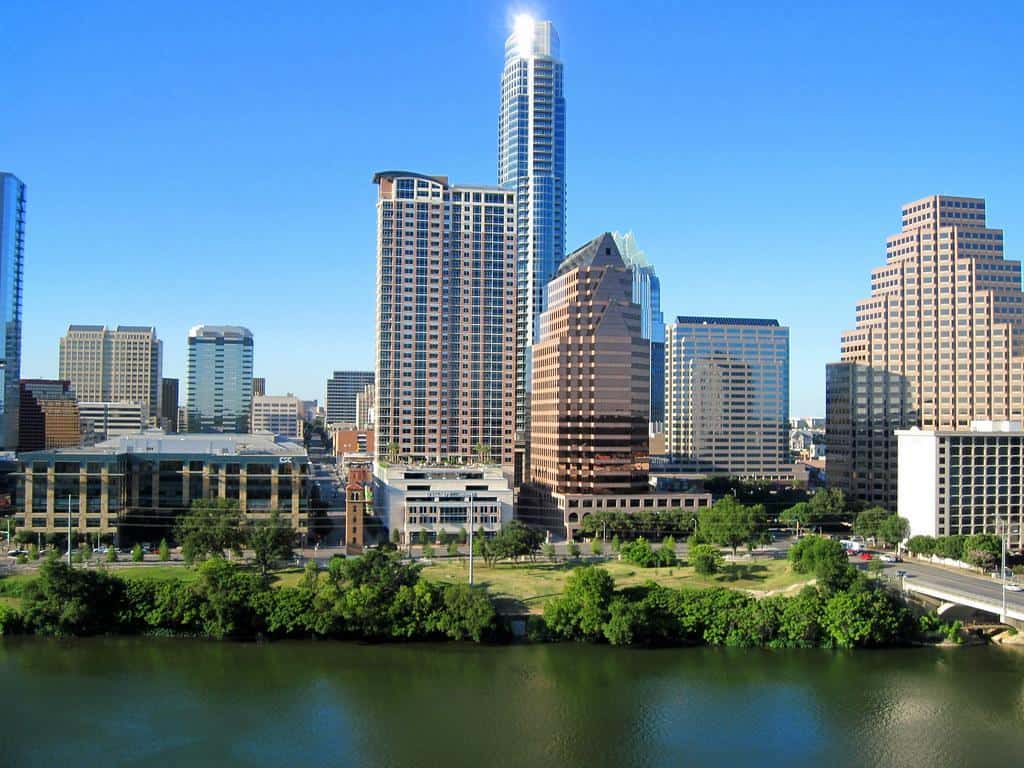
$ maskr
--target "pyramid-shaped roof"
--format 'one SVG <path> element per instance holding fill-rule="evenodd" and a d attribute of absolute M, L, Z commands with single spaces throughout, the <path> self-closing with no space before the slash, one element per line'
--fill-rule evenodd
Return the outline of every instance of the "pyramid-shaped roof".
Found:
<path fill-rule="evenodd" d="M 624 267 L 625 263 L 611 233 L 605 232 L 569 254 L 563 261 L 556 272 L 555 277 L 581 267 L 599 267 L 603 266 Z"/>

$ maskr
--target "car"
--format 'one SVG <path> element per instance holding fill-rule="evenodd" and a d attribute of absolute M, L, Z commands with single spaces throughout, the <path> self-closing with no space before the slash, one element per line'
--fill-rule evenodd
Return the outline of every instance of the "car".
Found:
<path fill-rule="evenodd" d="M 1015 592 L 1019 592 L 1024 591 L 1024 587 L 1014 582 L 1009 583 L 1005 584 L 1005 589 L 1009 591 Z"/>
<path fill-rule="evenodd" d="M 17 557 L 25 555 L 28 555 L 28 551 L 21 549 L 13 549 L 8 552 L 8 557 Z"/>
<path fill-rule="evenodd" d="M 896 575 L 898 578 L 902 578 L 906 576 L 907 576 L 907 572 L 904 570 L 900 569 L 896 571 Z"/>
<path fill-rule="evenodd" d="M 883 554 L 878 557 L 883 562 L 888 563 L 892 563 L 897 562 L 896 557 L 887 554 Z"/>
<path fill-rule="evenodd" d="M 867 552 L 863 552 L 859 554 L 859 559 L 863 561 L 868 561 L 872 559 L 872 555 Z"/>

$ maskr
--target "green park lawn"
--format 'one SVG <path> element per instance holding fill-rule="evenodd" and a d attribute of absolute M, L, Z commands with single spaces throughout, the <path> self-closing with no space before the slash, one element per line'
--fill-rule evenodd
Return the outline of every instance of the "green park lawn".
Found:
<path fill-rule="evenodd" d="M 786 560 L 767 560 L 726 566 L 724 572 L 711 577 L 700 576 L 689 566 L 658 568 L 641 568 L 623 561 L 606 560 L 598 565 L 612 574 L 618 588 L 641 585 L 649 580 L 669 588 L 691 587 L 695 588 L 724 587 L 748 591 L 758 595 L 788 588 L 810 580 L 807 576 L 793 572 Z M 478 561 L 474 566 L 474 583 L 486 586 L 495 597 L 518 603 L 532 611 L 540 611 L 548 599 L 561 593 L 569 574 L 580 562 L 503 563 L 488 568 Z M 465 582 L 468 576 L 466 560 L 435 559 L 423 569 L 423 577 L 438 583 Z"/>

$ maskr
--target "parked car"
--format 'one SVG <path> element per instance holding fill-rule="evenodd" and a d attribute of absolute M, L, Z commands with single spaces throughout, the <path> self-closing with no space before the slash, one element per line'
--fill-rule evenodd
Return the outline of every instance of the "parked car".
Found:
<path fill-rule="evenodd" d="M 8 552 L 8 557 L 18 557 L 24 555 L 28 555 L 28 551 L 23 549 L 13 549 Z"/>
<path fill-rule="evenodd" d="M 882 554 L 878 557 L 882 562 L 889 563 L 893 563 L 897 562 L 897 558 L 894 556 L 886 554 Z"/>
<path fill-rule="evenodd" d="M 1010 582 L 1005 585 L 1005 589 L 1009 591 L 1018 592 L 1024 591 L 1024 587 L 1014 582 Z"/>
<path fill-rule="evenodd" d="M 869 561 L 872 559 L 872 555 L 867 552 L 863 552 L 859 554 L 859 559 L 862 561 Z"/>

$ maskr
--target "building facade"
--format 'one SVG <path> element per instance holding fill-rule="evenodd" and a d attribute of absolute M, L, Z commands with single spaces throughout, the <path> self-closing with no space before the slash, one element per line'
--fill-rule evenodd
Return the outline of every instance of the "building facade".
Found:
<path fill-rule="evenodd" d="M 146 427 L 147 419 L 145 407 L 141 402 L 91 402 L 79 401 L 78 406 L 82 439 L 87 444 L 92 444 L 122 435 L 129 435 L 141 432 Z"/>
<path fill-rule="evenodd" d="M 856 328 L 842 335 L 841 365 L 828 368 L 826 400 L 826 440 L 828 448 L 828 483 L 861 500 L 893 509 L 897 501 L 897 446 L 893 431 L 917 425 L 926 430 L 968 429 L 973 420 L 1020 420 L 1022 413 L 1024 358 L 1024 299 L 1019 262 L 1004 259 L 1002 230 L 987 227 L 984 199 L 933 195 L 903 206 L 901 232 L 887 239 L 885 265 L 872 270 L 871 296 L 856 305 Z"/>
<path fill-rule="evenodd" d="M 263 377 L 254 377 L 253 382 L 252 391 L 253 397 L 266 395 L 266 379 Z"/>
<path fill-rule="evenodd" d="M 563 65 L 560 59 L 559 39 L 552 23 L 522 15 L 516 18 L 513 33 L 506 39 L 498 125 L 498 184 L 516 195 L 515 223 L 517 235 L 516 255 L 515 420 L 517 432 L 525 438 L 529 424 L 531 348 L 540 336 L 540 318 L 544 305 L 546 287 L 565 254 L 566 185 L 565 180 L 566 103 L 563 88 Z"/>
<path fill-rule="evenodd" d="M 1 350 L 0 369 L 3 373 L 0 382 L 0 449 L 15 450 L 18 445 L 18 407 L 20 395 L 22 308 L 25 231 L 26 223 L 26 185 L 12 174 L 0 171 L 0 320 L 3 324 L 3 345 Z"/>
<path fill-rule="evenodd" d="M 789 425 L 789 330 L 775 320 L 681 316 L 668 327 L 666 346 L 666 448 L 671 457 L 689 472 L 707 475 L 724 475 L 753 480 L 788 481 L 794 477 L 788 443 Z"/>
<path fill-rule="evenodd" d="M 424 533 L 433 541 L 443 533 L 454 534 L 462 528 L 476 532 L 482 527 L 487 534 L 496 533 L 513 518 L 513 492 L 501 468 L 493 465 L 469 467 L 390 465 L 384 466 L 378 463 L 375 467 L 374 499 L 377 514 L 391 531 L 398 530 L 401 544 L 408 544 Z"/>
<path fill-rule="evenodd" d="M 168 432 L 175 432 L 177 428 L 179 401 L 179 380 L 175 378 L 163 378 L 161 385 L 161 427 Z"/>
<path fill-rule="evenodd" d="M 365 530 L 367 519 L 374 516 L 373 495 L 373 477 L 372 464 L 357 465 L 348 468 L 345 490 L 345 530 L 344 541 L 347 554 L 358 554 L 363 551 L 366 540 Z"/>
<path fill-rule="evenodd" d="M 336 370 L 327 381 L 325 395 L 326 424 L 343 424 L 354 425 L 357 421 L 356 399 L 359 393 L 363 392 L 367 385 L 373 385 L 375 380 L 373 371 L 340 371 Z"/>
<path fill-rule="evenodd" d="M 292 395 L 281 396 L 255 395 L 252 402 L 251 429 L 252 433 L 261 432 L 269 432 L 287 437 L 301 442 L 303 438 L 304 417 L 302 400 Z"/>
<path fill-rule="evenodd" d="M 22 380 L 19 401 L 19 440 L 18 451 L 29 451 L 78 446 L 81 440 L 79 409 L 74 392 L 68 381 L 30 379 Z"/>
<path fill-rule="evenodd" d="M 355 425 L 357 429 L 366 429 L 374 427 L 375 417 L 375 386 L 372 384 L 367 384 L 361 393 L 357 394 L 356 399 L 356 418 Z"/>
<path fill-rule="evenodd" d="M 489 187 L 450 186 L 446 178 L 398 171 L 378 173 L 378 252 L 376 334 L 376 444 L 378 458 L 389 456 L 398 461 L 492 461 L 511 467 L 514 439 L 515 306 L 509 299 L 515 291 L 516 226 L 515 193 Z"/>
<path fill-rule="evenodd" d="M 76 534 L 111 534 L 130 529 L 133 538 L 152 541 L 166 534 L 176 519 L 195 499 L 236 499 L 243 515 L 260 518 L 277 509 L 298 532 L 307 531 L 309 467 L 307 454 L 300 444 L 264 435 L 168 435 L 155 431 L 112 439 L 87 448 L 73 448 L 21 454 L 16 503 L 18 529 L 34 533 L 62 533 L 67 531 L 69 511 Z"/>
<path fill-rule="evenodd" d="M 142 403 L 149 423 L 155 425 L 162 414 L 162 342 L 157 338 L 155 327 L 119 326 L 113 329 L 91 325 L 70 325 L 59 346 L 59 379 L 69 380 L 80 402 L 135 402 Z"/>
<path fill-rule="evenodd" d="M 616 232 L 613 236 L 624 261 L 632 270 L 633 283 L 632 300 L 641 307 L 641 334 L 649 341 L 651 349 L 650 394 L 650 421 L 655 425 L 663 425 L 665 413 L 665 327 L 660 298 L 660 282 L 652 265 L 647 261 L 645 253 L 638 246 L 633 232 L 622 235 Z"/>
<path fill-rule="evenodd" d="M 215 432 L 248 433 L 253 387 L 253 335 L 244 327 L 200 325 L 190 329 L 188 340 L 188 374 L 186 406 L 189 432 L 208 433 Z"/>
<path fill-rule="evenodd" d="M 331 436 L 334 455 L 340 459 L 346 454 L 366 454 L 371 456 L 375 455 L 375 434 L 373 429 L 354 429 L 344 425 L 338 425 L 331 429 Z"/>
<path fill-rule="evenodd" d="M 899 513 L 910 522 L 911 535 L 935 536 L 1009 533 L 1006 546 L 1015 552 L 1024 548 L 1024 431 L 1020 422 L 1004 421 L 974 421 L 968 430 L 897 430 L 898 502 Z"/>
<path fill-rule="evenodd" d="M 623 260 L 611 234 L 605 233 L 568 255 L 548 287 L 546 309 L 542 315 L 540 340 L 534 345 L 530 443 L 529 482 L 521 487 L 516 517 L 530 524 L 575 535 L 586 516 L 599 509 L 694 508 L 710 502 L 710 494 L 655 494 L 650 488 L 649 449 L 650 345 L 641 332 L 641 307 L 633 301 L 633 272 Z"/>

